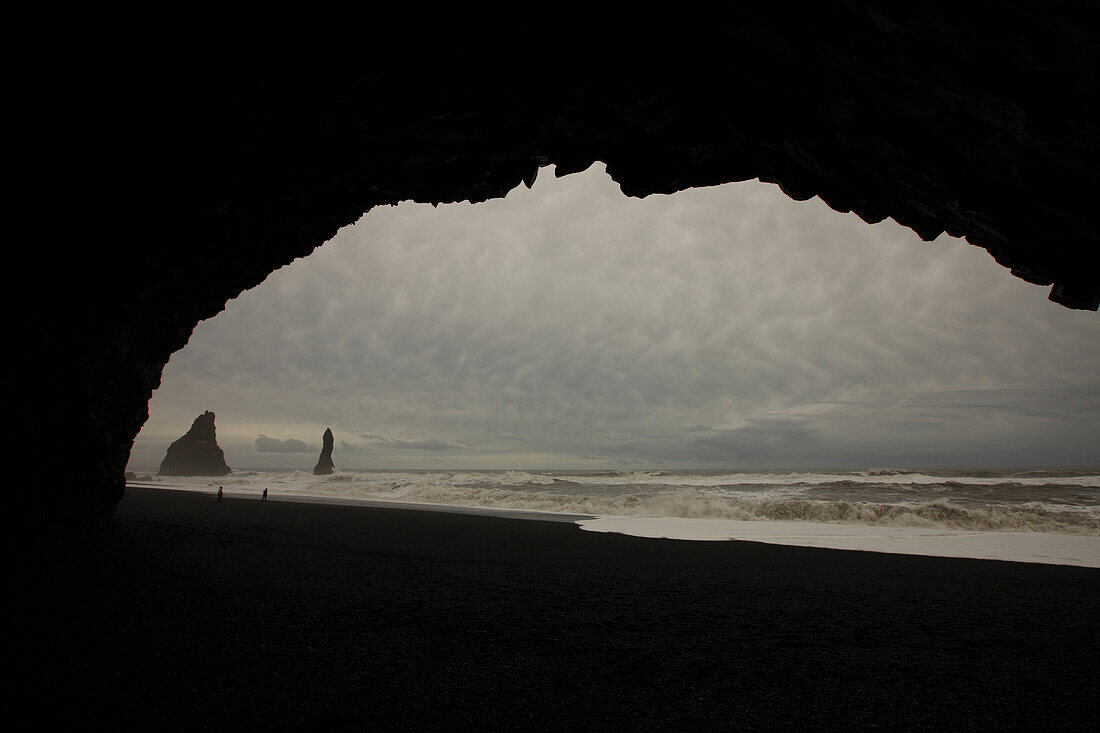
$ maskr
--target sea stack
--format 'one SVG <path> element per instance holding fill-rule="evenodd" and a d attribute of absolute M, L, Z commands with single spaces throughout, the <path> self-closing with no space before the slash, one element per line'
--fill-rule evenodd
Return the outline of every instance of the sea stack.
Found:
<path fill-rule="evenodd" d="M 334 443 L 334 438 L 331 429 L 326 428 L 323 438 L 323 444 L 319 459 L 313 471 L 314 475 L 327 475 L 332 473 L 334 469 L 334 465 L 332 459 L 332 454 Z"/>
<path fill-rule="evenodd" d="M 189 431 L 170 445 L 159 470 L 159 475 L 186 476 L 213 476 L 229 474 L 231 470 L 225 461 L 222 449 L 217 445 L 215 431 L 215 413 L 206 411 L 195 419 Z"/>

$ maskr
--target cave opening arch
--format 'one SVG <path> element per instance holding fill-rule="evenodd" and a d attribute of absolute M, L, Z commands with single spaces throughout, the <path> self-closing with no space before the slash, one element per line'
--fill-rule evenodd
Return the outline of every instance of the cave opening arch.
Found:
<path fill-rule="evenodd" d="M 441 202 L 498 198 L 551 163 L 567 174 L 601 160 L 626 195 L 638 196 L 756 178 L 776 183 L 797 200 L 817 195 L 832 207 L 875 222 L 890 217 L 929 239 L 945 231 L 987 250 L 1015 276 L 1051 287 L 1051 299 L 1068 307 L 1095 310 L 1100 302 L 1097 210 L 1090 199 L 1098 184 L 1097 14 L 1086 5 L 1019 2 L 990 14 L 939 3 L 817 8 L 797 17 L 769 7 L 713 9 L 703 16 L 633 20 L 627 34 L 616 28 L 553 26 L 561 42 L 582 41 L 568 58 L 532 55 L 529 40 L 545 30 L 532 28 L 500 43 L 487 42 L 487 32 L 440 34 L 414 58 L 378 43 L 373 56 L 338 47 L 311 59 L 269 59 L 233 65 L 174 57 L 95 61 L 79 99 L 91 96 L 105 112 L 63 129 L 73 97 L 46 95 L 32 85 L 20 86 L 26 139 L 53 141 L 49 159 L 34 144 L 14 154 L 9 202 L 18 215 L 13 240 L 36 244 L 43 226 L 62 213 L 78 246 L 61 258 L 53 248 L 29 245 L 18 276 L 49 284 L 50 292 L 22 302 L 9 294 L 9 312 L 27 313 L 13 327 L 4 399 L 26 445 L 10 494 L 17 525 L 102 525 L 122 496 L 125 462 L 165 363 L 201 321 L 284 264 L 308 253 L 374 206 L 404 201 Z M 60 430 L 68 437 L 64 457 L 53 446 Z M 53 176 L 58 167 L 68 172 L 62 187 Z"/>

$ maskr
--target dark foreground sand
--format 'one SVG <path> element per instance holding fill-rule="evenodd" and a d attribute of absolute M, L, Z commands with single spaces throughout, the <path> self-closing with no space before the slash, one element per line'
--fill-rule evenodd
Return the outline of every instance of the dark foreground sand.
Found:
<path fill-rule="evenodd" d="M 692 543 L 583 532 L 571 524 L 419 511 L 297 503 L 130 489 L 111 527 L 101 531 L 10 537 L 8 576 L 16 590 L 5 658 L 13 678 L 6 720 L 26 728 L 179 730 L 540 729 L 628 728 L 654 730 L 834 728 L 1095 729 L 1100 723 L 1100 570 L 732 543 Z"/>

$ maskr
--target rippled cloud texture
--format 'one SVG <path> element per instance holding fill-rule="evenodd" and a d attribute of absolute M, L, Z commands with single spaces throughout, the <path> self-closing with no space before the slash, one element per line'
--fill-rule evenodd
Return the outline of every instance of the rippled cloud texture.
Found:
<path fill-rule="evenodd" d="M 1065 309 L 1046 300 L 1046 290 L 1013 278 L 983 251 L 946 236 L 927 244 L 891 221 L 869 226 L 853 215 L 834 212 L 819 200 L 793 202 L 773 186 L 753 181 L 638 199 L 624 197 L 599 164 L 583 173 L 557 179 L 545 168 L 531 191 L 520 186 L 501 201 L 438 206 L 411 204 L 375 209 L 308 257 L 282 269 L 197 328 L 188 346 L 171 358 L 132 456 L 131 466 L 156 467 L 168 445 L 205 409 L 216 411 L 219 440 L 232 467 L 311 467 L 325 426 L 336 434 L 335 462 L 339 468 L 874 467 L 878 466 L 1100 464 L 1100 315 Z"/>

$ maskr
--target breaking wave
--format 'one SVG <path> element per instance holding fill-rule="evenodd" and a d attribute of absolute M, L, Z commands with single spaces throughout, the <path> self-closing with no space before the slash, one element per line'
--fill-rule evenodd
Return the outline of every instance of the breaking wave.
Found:
<path fill-rule="evenodd" d="M 1013 531 L 1100 536 L 1100 474 L 1095 470 L 978 471 L 963 472 L 880 470 L 826 473 L 801 472 L 653 471 L 589 473 L 508 471 L 504 472 L 338 472 L 322 478 L 303 471 L 245 471 L 214 479 L 154 479 L 153 483 L 180 488 L 207 488 L 221 484 L 229 492 L 250 493 L 269 488 L 272 494 L 350 500 L 372 500 L 495 509 L 522 510 L 591 516 L 635 516 L 805 522 L 951 529 L 973 531 Z"/>

